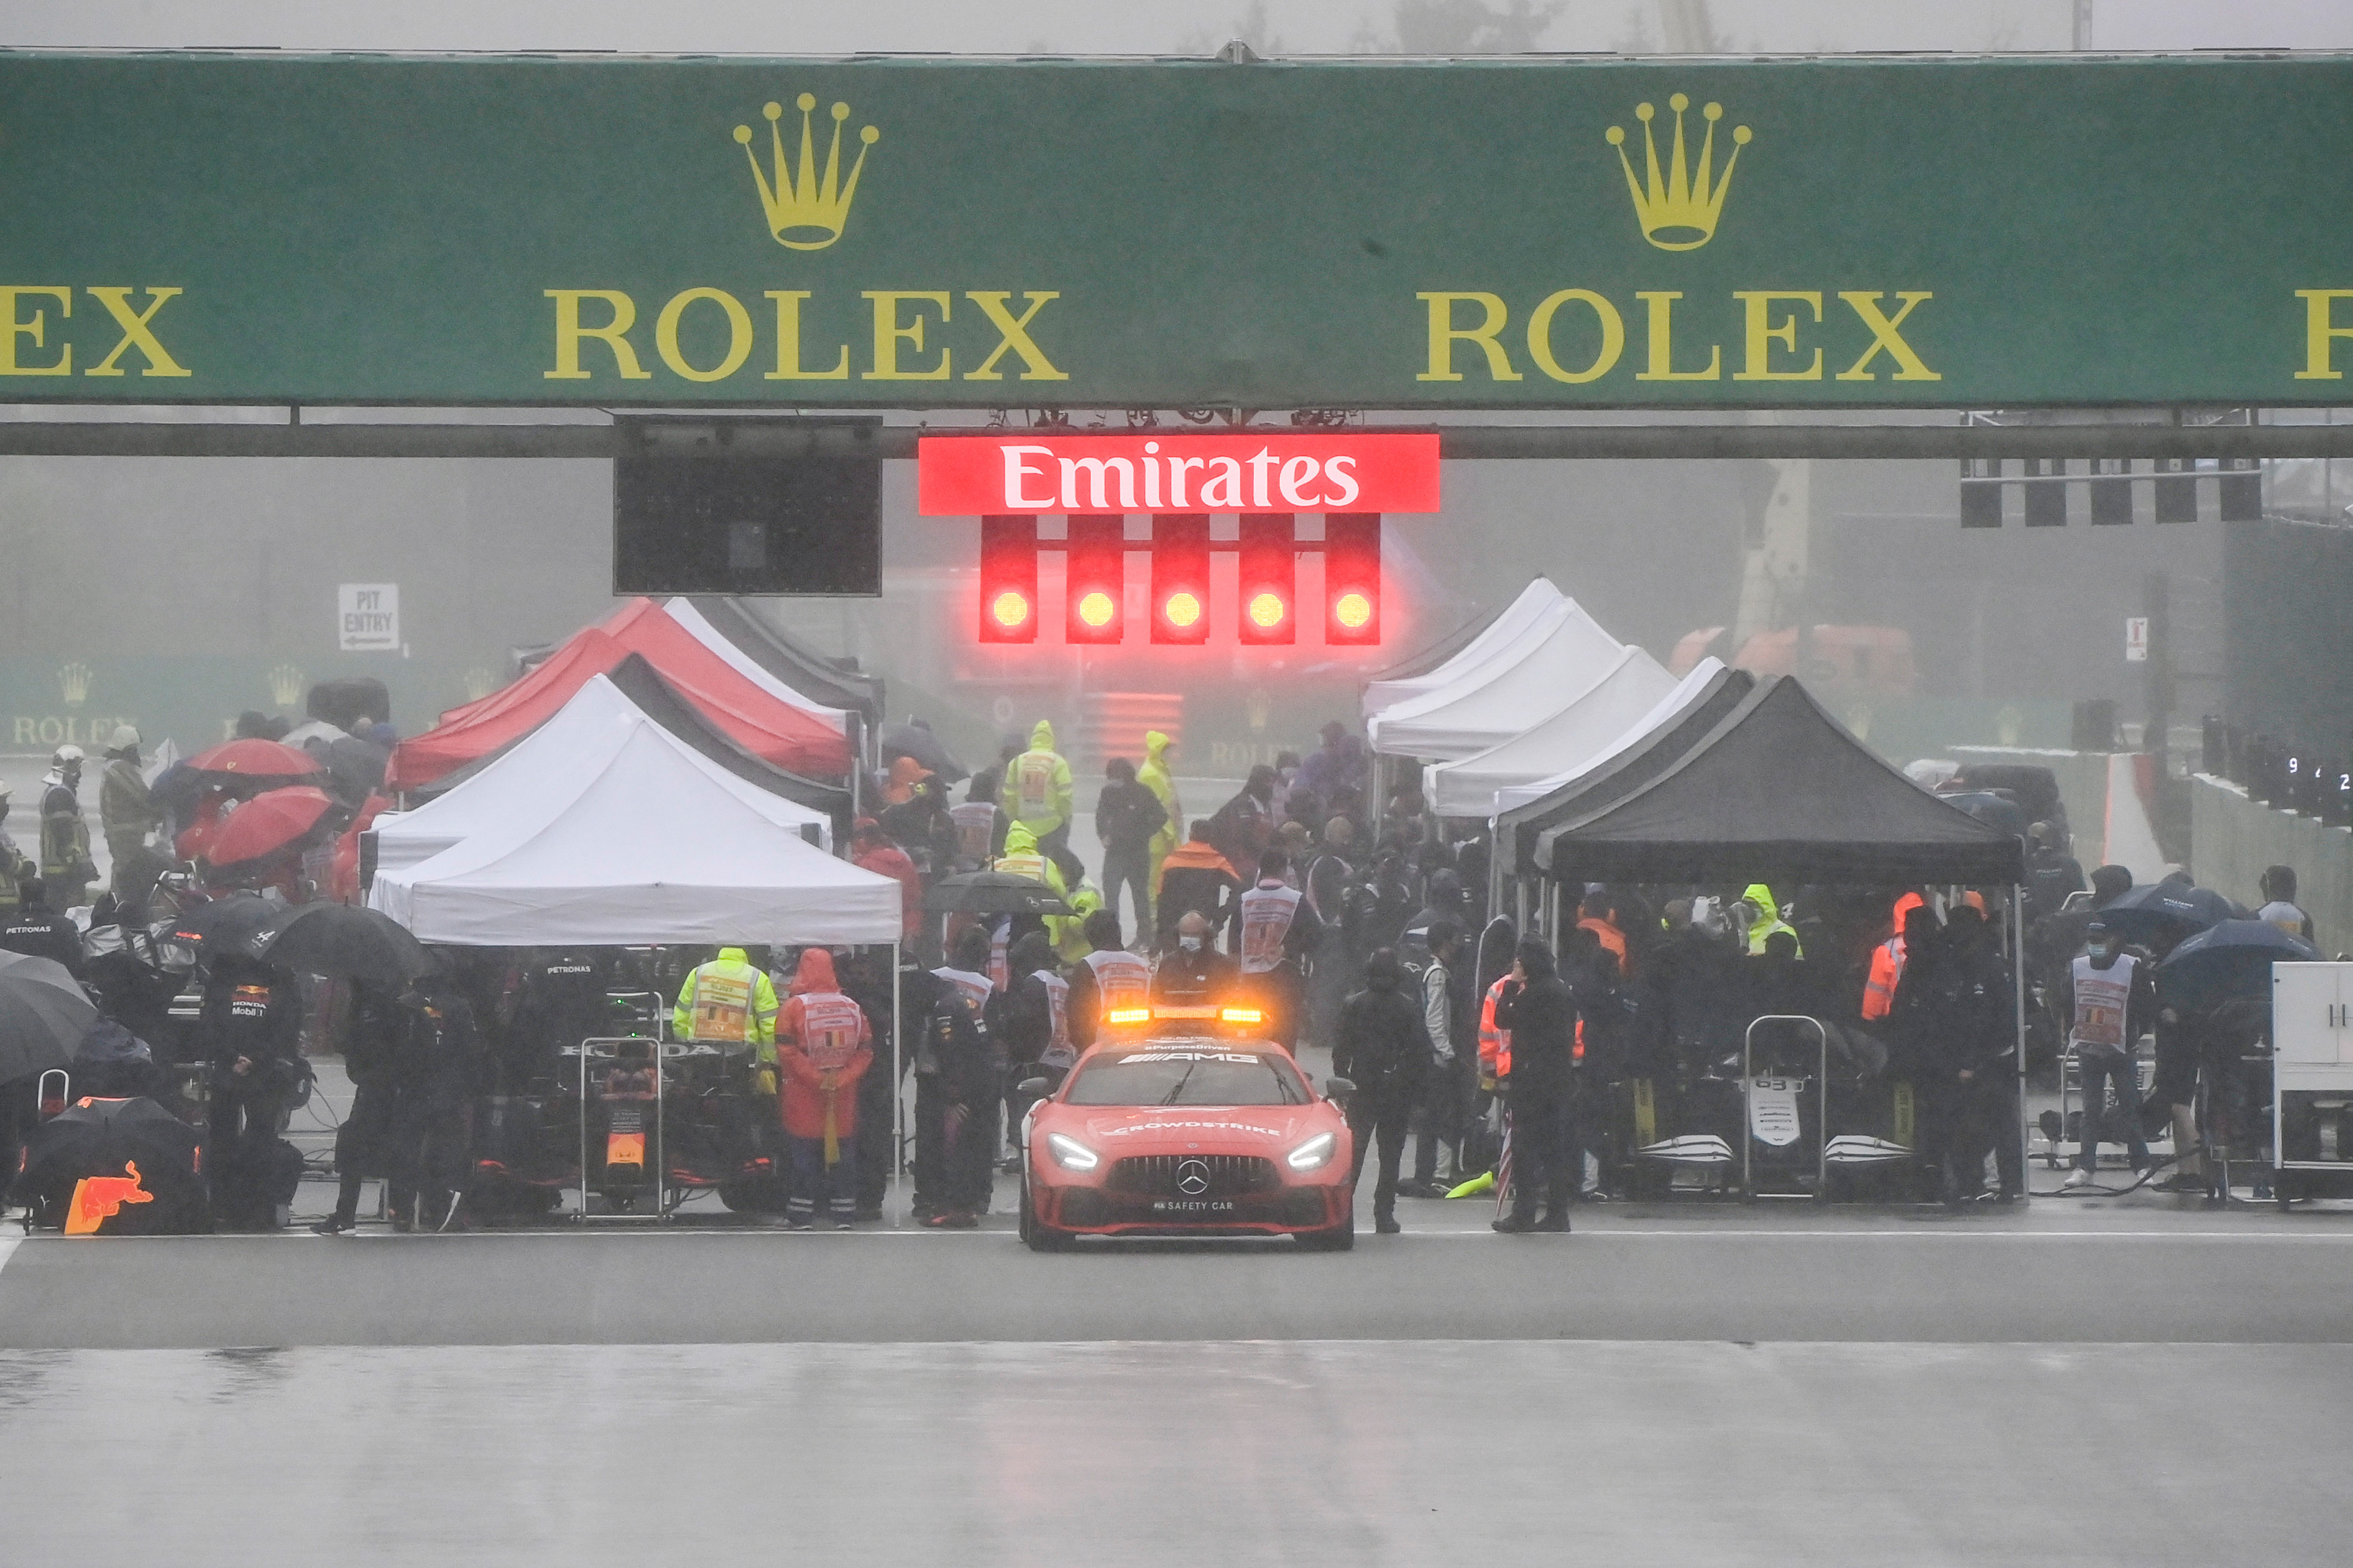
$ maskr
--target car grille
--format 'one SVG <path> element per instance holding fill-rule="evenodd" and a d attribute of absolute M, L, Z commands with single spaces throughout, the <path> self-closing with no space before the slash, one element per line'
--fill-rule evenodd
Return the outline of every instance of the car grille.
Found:
<path fill-rule="evenodd" d="M 1261 1157 L 1227 1154 L 1160 1154 L 1121 1158 L 1114 1164 L 1106 1185 L 1112 1191 L 1124 1194 L 1166 1198 L 1198 1198 L 1229 1197 L 1274 1191 L 1280 1184 L 1273 1161 Z M 1188 1179 L 1197 1182 L 1206 1179 L 1207 1186 L 1193 1192 L 1185 1185 Z M 1204 1168 L 1197 1171 L 1187 1168 L 1197 1165 Z"/>

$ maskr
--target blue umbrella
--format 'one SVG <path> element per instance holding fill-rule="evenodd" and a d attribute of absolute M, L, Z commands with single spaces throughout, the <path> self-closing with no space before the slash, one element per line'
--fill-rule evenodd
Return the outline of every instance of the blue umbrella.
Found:
<path fill-rule="evenodd" d="M 2270 922 L 2230 918 L 2184 939 L 2156 968 L 2161 999 L 2179 1009 L 2200 1010 L 2232 1000 L 2267 998 L 2274 962 L 2313 962 L 2323 956 L 2314 945 Z"/>
<path fill-rule="evenodd" d="M 2126 942 L 2156 944 L 2179 939 L 2242 915 L 2246 913 L 2218 892 L 2182 882 L 2162 882 L 2133 888 L 2096 911 L 2096 918 Z"/>

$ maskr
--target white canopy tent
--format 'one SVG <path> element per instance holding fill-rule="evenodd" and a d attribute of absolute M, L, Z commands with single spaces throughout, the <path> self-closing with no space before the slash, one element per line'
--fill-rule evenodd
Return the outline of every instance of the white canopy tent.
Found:
<path fill-rule="evenodd" d="M 717 630 L 689 599 L 675 596 L 662 605 L 660 609 L 698 642 L 768 694 L 821 720 L 839 731 L 848 734 L 850 714 L 847 710 L 822 705 L 786 684 Z"/>
<path fill-rule="evenodd" d="M 1388 708 L 1444 688 L 1487 663 L 1501 651 L 1515 646 L 1531 634 L 1539 636 L 1569 602 L 1548 579 L 1540 576 L 1532 581 L 1519 595 L 1463 647 L 1434 668 L 1415 676 L 1369 681 L 1363 695 L 1361 710 L 1367 720 Z"/>
<path fill-rule="evenodd" d="M 1525 636 L 1450 684 L 1382 710 L 1367 721 L 1371 750 L 1379 754 L 1450 761 L 1468 757 L 1512 739 L 1525 729 L 1531 715 L 1550 713 L 1590 689 L 1609 670 L 1624 647 L 1571 600 L 1565 599 L 1544 618 L 1542 633 Z"/>
<path fill-rule="evenodd" d="M 828 855 L 712 773 L 649 722 L 587 772 L 586 783 L 569 800 L 476 834 L 414 866 L 376 875 L 368 901 L 428 942 L 501 946 L 769 942 L 897 943 L 902 931 L 901 884 Z"/>
<path fill-rule="evenodd" d="M 1683 708 L 1725 666 L 1711 656 L 1701 660 L 1699 664 L 1614 738 L 1582 761 L 1551 775 L 1525 783 L 1499 786 L 1493 795 L 1488 813 L 1493 816 L 1537 801 L 1605 765 L 1649 734 Z"/>
<path fill-rule="evenodd" d="M 412 812 L 380 816 L 373 826 L 375 875 L 406 870 L 479 834 L 547 821 L 572 804 L 618 751 L 639 732 L 648 732 L 690 765 L 776 824 L 829 847 L 830 824 L 823 813 L 765 791 L 720 767 L 657 724 L 604 675 L 594 675 L 556 714 L 467 781 Z"/>
<path fill-rule="evenodd" d="M 1583 767 L 1599 751 L 1615 742 L 1630 724 L 1642 718 L 1677 682 L 1646 650 L 1628 645 L 1597 683 L 1516 736 L 1479 753 L 1452 762 L 1428 764 L 1424 771 L 1424 795 L 1430 810 L 1440 816 L 1488 818 L 1494 811 L 1497 790 Z"/>

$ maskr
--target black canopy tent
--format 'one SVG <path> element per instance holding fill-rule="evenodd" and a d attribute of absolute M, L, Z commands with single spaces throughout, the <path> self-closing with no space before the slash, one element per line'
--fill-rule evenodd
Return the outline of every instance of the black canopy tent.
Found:
<path fill-rule="evenodd" d="M 687 601 L 723 637 L 776 679 L 815 702 L 860 713 L 869 731 L 880 725 L 884 710 L 884 680 L 879 676 L 867 674 L 813 650 L 759 618 L 733 598 L 723 596 L 691 596 Z"/>
<path fill-rule="evenodd" d="M 1866 748 L 1791 677 L 1767 677 L 1702 739 L 1642 786 L 1535 835 L 1535 862 L 1552 880 L 1548 930 L 1560 930 L 1562 892 L 1589 879 L 1635 883 L 1799 884 L 1892 887 L 1911 884 L 1957 884 L 2010 889 L 2000 900 L 2011 964 L 2013 1042 L 2019 1083 L 2016 1156 L 2022 1171 L 2026 1143 L 2023 1087 L 2025 1000 L 2020 888 L 2024 869 L 2023 842 L 1930 795 Z"/>
<path fill-rule="evenodd" d="M 1929 795 L 1862 744 L 1792 677 L 1767 677 L 1699 742 L 1642 787 L 1536 835 L 1535 865 L 1555 878 L 1655 883 L 1755 881 L 1870 885 L 1938 883 L 2016 887 L 2023 876 L 2023 843 Z"/>
<path fill-rule="evenodd" d="M 1493 862 L 1498 878 L 1534 877 L 1542 869 L 1535 858 L 1541 836 L 1550 827 L 1586 818 L 1647 786 L 1690 752 L 1751 694 L 1757 679 L 1747 671 L 1729 668 L 1719 671 L 1683 704 L 1630 746 L 1600 766 L 1536 800 L 1501 814 L 1495 818 Z"/>

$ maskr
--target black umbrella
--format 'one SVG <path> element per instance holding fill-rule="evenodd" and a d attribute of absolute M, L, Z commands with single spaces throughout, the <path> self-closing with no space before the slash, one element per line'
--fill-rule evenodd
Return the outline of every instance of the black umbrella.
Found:
<path fill-rule="evenodd" d="M 2184 940 L 2157 966 L 2158 984 L 2166 1002 L 2186 1010 L 2202 1009 L 2227 1000 L 2268 998 L 2272 963 L 2275 962 L 2314 962 L 2323 957 L 2316 946 L 2265 921 L 2227 919 Z"/>
<path fill-rule="evenodd" d="M 969 773 L 931 730 L 911 723 L 902 722 L 882 726 L 878 737 L 882 760 L 886 768 L 891 761 L 901 755 L 911 757 L 937 775 L 942 784 L 952 784 L 967 777 Z"/>
<path fill-rule="evenodd" d="M 207 1201 L 195 1131 L 151 1099 L 84 1099 L 33 1130 L 26 1140 L 23 1167 L 12 1194 L 33 1208 L 32 1224 L 60 1226 L 71 1234 L 174 1234 L 209 1229 Z"/>
<path fill-rule="evenodd" d="M 1063 899 L 1043 884 L 1029 878 L 1002 872 L 986 871 L 955 875 L 942 879 L 926 891 L 923 907 L 926 911 L 997 914 L 1066 915 L 1071 912 Z"/>
<path fill-rule="evenodd" d="M 228 952 L 249 958 L 258 956 L 257 944 L 261 935 L 288 906 L 248 893 L 235 893 L 192 907 L 165 931 L 158 931 L 159 940 L 186 943 L 204 954 Z"/>
<path fill-rule="evenodd" d="M 2179 939 L 2244 913 L 2223 896 L 2210 889 L 2177 880 L 2135 887 L 2096 911 L 2096 917 L 2125 941 L 2149 943 Z"/>
<path fill-rule="evenodd" d="M 97 1015 L 97 1009 L 69 973 L 54 960 L 0 952 L 0 1084 L 66 1065 Z"/>
<path fill-rule="evenodd" d="M 433 967 L 433 959 L 408 931 L 378 910 L 324 901 L 285 907 L 253 942 L 257 955 L 287 970 L 308 974 L 364 979 L 396 986 L 423 975 Z"/>

